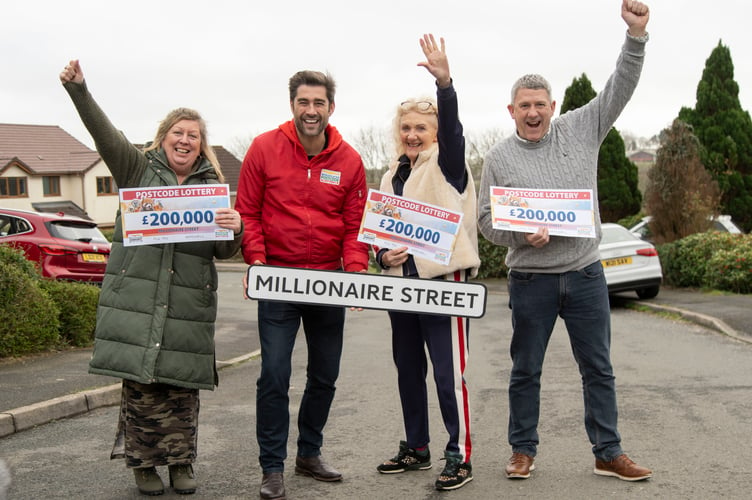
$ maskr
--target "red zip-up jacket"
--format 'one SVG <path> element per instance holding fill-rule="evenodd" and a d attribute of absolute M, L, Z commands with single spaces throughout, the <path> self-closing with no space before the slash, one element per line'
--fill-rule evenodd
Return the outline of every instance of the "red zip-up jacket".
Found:
<path fill-rule="evenodd" d="M 366 244 L 356 241 L 365 204 L 367 188 L 364 167 L 360 156 L 331 124 L 326 127 L 327 145 L 322 152 L 309 159 L 298 138 L 294 122 L 288 121 L 277 128 L 256 137 L 247 151 L 241 169 L 235 206 L 243 218 L 245 229 L 242 242 L 243 259 L 249 264 L 259 261 L 271 265 L 328 270 L 362 271 L 368 268 L 368 248 Z"/>

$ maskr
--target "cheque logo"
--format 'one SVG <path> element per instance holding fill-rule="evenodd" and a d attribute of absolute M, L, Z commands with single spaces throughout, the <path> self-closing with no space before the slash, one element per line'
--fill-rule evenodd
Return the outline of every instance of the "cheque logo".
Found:
<path fill-rule="evenodd" d="M 446 262 L 449 260 L 449 256 L 446 252 L 442 252 L 438 251 L 435 254 L 436 259 L 441 262 Z"/>

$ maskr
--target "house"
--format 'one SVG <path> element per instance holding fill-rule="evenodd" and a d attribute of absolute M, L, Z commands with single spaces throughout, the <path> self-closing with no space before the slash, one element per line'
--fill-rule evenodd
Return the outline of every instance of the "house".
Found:
<path fill-rule="evenodd" d="M 10 208 L 44 211 L 59 211 L 85 217 L 105 226 L 112 225 L 118 204 L 117 189 L 107 168 L 96 151 L 92 150 L 57 126 L 9 124 L 0 124 L 0 205 Z"/>
<path fill-rule="evenodd" d="M 629 153 L 628 156 L 629 160 L 635 163 L 655 163 L 656 155 L 654 151 L 647 150 L 639 150 Z"/>
<path fill-rule="evenodd" d="M 0 124 L 0 207 L 73 214 L 93 220 L 103 227 L 113 226 L 118 206 L 118 189 L 106 165 L 95 150 L 90 149 L 58 126 L 11 124 Z M 234 202 L 241 162 L 221 146 L 213 146 L 231 191 L 231 204 Z"/>

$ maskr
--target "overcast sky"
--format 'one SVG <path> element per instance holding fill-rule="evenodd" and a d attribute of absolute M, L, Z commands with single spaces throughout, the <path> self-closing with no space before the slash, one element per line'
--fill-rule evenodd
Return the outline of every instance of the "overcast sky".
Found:
<path fill-rule="evenodd" d="M 132 0 L 123 3 L 97 0 L 28 0 L 2 3 L 0 39 L 0 123 L 58 125 L 89 147 L 91 142 L 57 76 L 69 59 L 79 58 L 91 92 L 115 124 L 135 143 L 152 139 L 159 121 L 174 107 L 196 107 L 208 122 L 211 144 L 231 145 L 274 127 L 291 118 L 286 82 L 298 69 L 328 70 L 337 80 L 336 110 L 330 121 L 351 141 L 361 129 L 389 127 L 395 105 L 409 97 L 434 93 L 433 80 L 425 69 L 415 65 L 424 58 L 417 41 L 426 31 L 445 38 L 465 131 L 473 134 L 496 128 L 509 135 L 514 125 L 505 108 L 513 81 L 524 73 L 541 73 L 551 81 L 555 100 L 560 102 L 573 79 L 585 73 L 599 92 L 612 71 L 627 28 L 620 16 L 621 0 L 547 0 L 379 1 L 335 0 L 318 1 Z M 638 136 L 652 136 L 670 124 L 682 106 L 694 107 L 697 87 L 707 58 L 720 41 L 730 49 L 743 108 L 752 109 L 752 4 L 745 0 L 652 0 L 646 61 L 639 87 L 615 127 Z"/>

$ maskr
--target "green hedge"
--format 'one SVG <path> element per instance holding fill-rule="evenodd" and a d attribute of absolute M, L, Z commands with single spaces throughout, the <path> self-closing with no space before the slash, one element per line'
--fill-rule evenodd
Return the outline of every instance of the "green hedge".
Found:
<path fill-rule="evenodd" d="M 47 280 L 42 280 L 41 286 L 57 304 L 60 310 L 59 318 L 60 322 L 60 339 L 64 344 L 77 347 L 85 347 L 93 344 L 96 321 L 96 313 L 100 289 L 94 285 L 82 283 Z"/>
<path fill-rule="evenodd" d="M 35 280 L 41 279 L 41 275 L 36 265 L 25 258 L 23 251 L 7 244 L 0 244 L 0 263 L 3 263 L 11 265 L 28 277 Z"/>
<path fill-rule="evenodd" d="M 711 288 L 745 294 L 752 293 L 752 238 L 743 238 L 741 244 L 732 250 L 723 249 L 715 252 L 708 262 L 706 268 L 705 285 Z"/>
<path fill-rule="evenodd" d="M 717 232 L 696 233 L 677 241 L 659 246 L 658 250 L 664 275 L 664 283 L 678 287 L 710 288 L 739 293 L 750 293 L 752 289 L 752 235 L 743 235 Z"/>
<path fill-rule="evenodd" d="M 0 357 L 19 356 L 55 348 L 59 341 L 59 309 L 53 300 L 39 285 L 40 280 L 31 276 L 20 266 L 16 263 L 0 261 L 0 332 Z"/>
<path fill-rule="evenodd" d="M 79 283 L 49 280 L 42 277 L 35 266 L 25 258 L 22 252 L 7 245 L 0 245 L 0 320 L 0 357 L 16 357 L 68 346 L 88 346 L 92 344 L 99 290 L 96 286 Z"/>
<path fill-rule="evenodd" d="M 476 279 L 501 278 L 506 278 L 508 270 L 504 262 L 507 252 L 507 248 L 491 243 L 479 233 L 478 238 L 479 253 L 481 261 L 481 265 Z"/>

